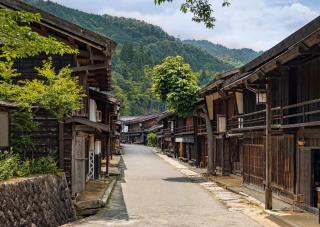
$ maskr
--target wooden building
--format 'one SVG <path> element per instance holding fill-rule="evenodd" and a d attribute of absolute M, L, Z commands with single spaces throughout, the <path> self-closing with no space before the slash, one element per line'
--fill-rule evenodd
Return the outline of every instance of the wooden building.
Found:
<path fill-rule="evenodd" d="M 216 161 L 226 173 L 237 173 L 242 175 L 244 183 L 266 189 L 269 181 L 274 194 L 290 202 L 301 203 L 300 205 L 310 210 L 317 206 L 316 188 L 320 186 L 320 85 L 318 75 L 320 71 L 320 54 L 319 50 L 320 38 L 320 16 L 266 52 L 243 67 L 233 75 L 217 83 L 216 90 L 220 96 L 220 101 L 211 101 L 207 106 L 209 111 L 212 107 L 216 114 L 223 114 L 222 118 L 215 118 L 223 124 L 225 139 L 220 142 L 216 141 Z M 221 164 L 222 156 L 227 158 Z M 208 97 L 210 93 L 205 93 L 204 98 Z M 226 99 L 230 101 L 222 101 Z"/>
<path fill-rule="evenodd" d="M 227 129 L 227 122 L 235 116 L 243 113 L 242 107 L 236 105 L 236 99 L 242 99 L 241 93 L 234 91 L 223 92 L 221 89 L 223 82 L 240 72 L 239 69 L 235 69 L 217 76 L 214 80 L 205 87 L 200 90 L 200 96 L 203 98 L 208 110 L 209 117 L 211 121 L 212 125 L 215 154 L 215 162 L 217 173 L 223 175 L 227 175 L 232 173 L 241 175 L 241 161 L 240 163 L 241 156 L 238 148 L 239 148 L 238 134 L 234 133 L 230 133 Z M 207 154 L 207 147 L 202 143 L 207 143 L 207 134 L 204 120 L 202 119 L 202 124 L 198 126 L 198 136 L 204 135 L 198 139 L 204 141 L 200 143 L 199 152 Z"/>
<path fill-rule="evenodd" d="M 17 106 L 11 103 L 6 102 L 4 101 L 0 101 L 0 151 L 8 151 L 10 148 L 10 115 L 11 111 L 17 108 Z"/>
<path fill-rule="evenodd" d="M 158 147 L 169 156 L 177 158 L 181 160 L 190 164 L 198 166 L 203 168 L 206 167 L 207 150 L 204 146 L 206 143 L 205 125 L 202 119 L 196 116 L 191 115 L 186 117 L 179 117 L 176 113 L 170 112 L 165 112 L 160 115 L 158 124 L 162 126 L 162 130 L 158 137 L 162 139 Z"/>
<path fill-rule="evenodd" d="M 128 117 L 124 117 L 121 119 L 122 123 L 122 131 L 121 138 L 122 142 L 127 143 L 146 144 L 147 140 L 147 135 L 149 132 L 148 130 L 154 126 L 157 125 L 157 119 L 159 115 L 155 114 L 148 114 L 150 115 L 145 115 Z"/>
<path fill-rule="evenodd" d="M 40 22 L 30 24 L 32 29 L 41 35 L 53 37 L 79 50 L 79 55 L 52 56 L 53 60 L 53 64 L 56 69 L 69 65 L 72 67 L 72 75 L 78 79 L 80 85 L 84 88 L 86 95 L 83 99 L 83 108 L 63 120 L 65 121 L 59 121 L 43 110 L 37 110 L 36 119 L 39 124 L 39 128 L 34 131 L 32 135 L 34 146 L 29 152 L 33 157 L 47 155 L 54 156 L 59 161 L 59 165 L 65 172 L 73 194 L 84 191 L 86 180 L 99 178 L 101 174 L 100 162 L 101 158 L 107 158 L 111 152 L 112 146 L 111 147 L 113 133 L 112 124 L 114 120 L 114 116 L 118 115 L 116 107 L 117 103 L 114 97 L 109 93 L 112 89 L 111 82 L 111 58 L 113 49 L 116 47 L 116 43 L 105 37 L 71 23 L 26 4 L 21 1 L 1 0 L 0 4 L 0 8 L 38 13 L 40 13 L 42 18 Z M 19 60 L 15 66 L 21 74 L 21 78 L 38 78 L 34 68 L 41 65 L 42 60 L 47 58 L 47 56 L 42 55 L 31 58 Z"/>
<path fill-rule="evenodd" d="M 197 118 L 192 115 L 191 116 L 185 117 L 181 117 L 177 116 L 175 120 L 174 140 L 175 142 L 175 157 L 177 157 L 183 161 L 187 162 L 193 165 L 198 165 L 198 160 L 196 134 L 196 124 Z"/>
<path fill-rule="evenodd" d="M 165 112 L 160 115 L 160 116 L 158 120 L 158 124 L 163 126 L 162 127 L 162 132 L 158 136 L 159 140 L 161 141 L 159 145 L 159 146 L 163 152 L 165 152 L 168 156 L 173 157 L 175 156 L 175 149 L 174 151 L 175 145 L 175 137 L 174 139 L 175 128 L 176 114 L 171 112 Z"/>

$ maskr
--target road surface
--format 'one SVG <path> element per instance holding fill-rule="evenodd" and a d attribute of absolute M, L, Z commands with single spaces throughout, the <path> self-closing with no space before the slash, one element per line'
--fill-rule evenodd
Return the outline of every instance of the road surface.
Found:
<path fill-rule="evenodd" d="M 77 223 L 71 226 L 194 226 L 215 226 L 219 227 L 228 226 L 240 226 L 251 227 L 260 225 L 244 214 L 238 212 L 230 211 L 219 201 L 197 183 L 192 182 L 173 166 L 166 162 L 154 153 L 150 148 L 138 145 L 124 145 L 124 175 L 123 180 L 118 182 L 107 208 L 90 218 Z"/>

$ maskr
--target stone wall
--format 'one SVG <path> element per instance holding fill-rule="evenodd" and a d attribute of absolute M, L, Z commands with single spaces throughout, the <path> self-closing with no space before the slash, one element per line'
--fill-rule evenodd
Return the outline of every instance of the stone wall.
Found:
<path fill-rule="evenodd" d="M 33 177 L 0 182 L 0 226 L 37 226 L 41 227 L 46 226 L 58 226 L 74 220 L 76 216 L 72 201 L 70 195 L 65 176 L 44 175 Z"/>

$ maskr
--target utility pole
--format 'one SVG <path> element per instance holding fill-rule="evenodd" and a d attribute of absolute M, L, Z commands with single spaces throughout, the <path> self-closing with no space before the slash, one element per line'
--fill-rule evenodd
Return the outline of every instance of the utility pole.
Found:
<path fill-rule="evenodd" d="M 271 135 L 272 115 L 272 90 L 271 92 L 272 85 L 271 78 L 267 78 L 266 93 L 266 144 L 265 148 L 266 150 L 266 179 L 265 200 L 265 209 L 270 210 L 272 210 L 272 188 L 271 184 L 272 180 L 272 140 Z"/>

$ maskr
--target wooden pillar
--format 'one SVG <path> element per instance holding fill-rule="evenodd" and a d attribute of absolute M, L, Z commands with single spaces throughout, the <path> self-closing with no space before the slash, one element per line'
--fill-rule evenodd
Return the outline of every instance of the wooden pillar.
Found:
<path fill-rule="evenodd" d="M 105 155 L 106 163 L 106 174 L 108 177 L 109 171 L 109 158 L 111 142 L 110 135 L 110 131 L 108 134 L 107 132 L 104 136 L 106 145 L 106 157 Z"/>
<path fill-rule="evenodd" d="M 60 169 L 64 169 L 64 123 L 63 121 L 59 121 L 59 167 Z"/>
<path fill-rule="evenodd" d="M 272 144 L 271 135 L 272 115 L 272 93 L 271 88 L 272 84 L 271 82 L 271 78 L 268 78 L 266 87 L 267 91 L 266 113 L 266 139 L 265 143 L 266 143 L 265 147 L 266 153 L 266 179 L 265 200 L 265 209 L 270 210 L 272 210 L 272 188 L 271 184 L 272 180 Z"/>

